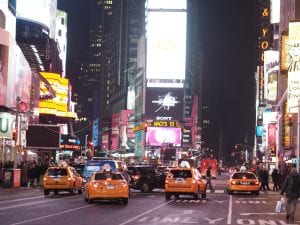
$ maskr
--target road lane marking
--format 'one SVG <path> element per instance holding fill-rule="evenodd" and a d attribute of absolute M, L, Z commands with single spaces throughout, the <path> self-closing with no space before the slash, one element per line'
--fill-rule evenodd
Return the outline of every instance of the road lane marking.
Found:
<path fill-rule="evenodd" d="M 94 205 L 88 205 L 80 207 L 72 209 L 71 209 L 64 211 L 63 211 L 56 213 L 45 216 L 39 217 L 32 219 L 27 220 L 18 222 L 16 223 L 10 224 L 12 225 L 16 225 L 23 224 L 31 222 L 40 220 L 51 217 L 67 213 L 81 209 L 93 206 Z"/>
<path fill-rule="evenodd" d="M 0 201 L 0 204 L 8 203 L 20 201 L 24 200 L 28 200 L 40 198 L 44 198 L 44 196 L 37 196 L 35 197 L 31 197 L 16 199 L 8 200 Z"/>
<path fill-rule="evenodd" d="M 248 216 L 251 215 L 276 215 L 280 213 L 272 212 L 264 212 L 266 213 L 263 212 L 261 213 L 240 213 L 240 215 Z"/>
<path fill-rule="evenodd" d="M 124 222 L 118 225 L 124 225 L 129 223 L 139 218 L 140 217 L 145 215 L 151 212 L 156 210 L 157 209 L 162 207 L 174 201 L 174 200 L 174 199 L 167 202 L 157 206 L 157 207 L 154 208 L 144 212 Z"/>
<path fill-rule="evenodd" d="M 229 203 L 228 212 L 227 220 L 227 224 L 231 224 L 232 220 L 232 195 L 230 195 Z"/>
<path fill-rule="evenodd" d="M 0 211 L 2 211 L 15 208 L 27 206 L 34 205 L 40 203 L 46 203 L 60 200 L 68 198 L 73 198 L 77 196 L 68 196 L 70 197 L 66 197 L 57 199 L 50 199 L 50 200 L 45 198 L 44 200 L 31 202 L 24 203 L 20 204 L 12 205 L 10 206 L 0 207 Z"/>

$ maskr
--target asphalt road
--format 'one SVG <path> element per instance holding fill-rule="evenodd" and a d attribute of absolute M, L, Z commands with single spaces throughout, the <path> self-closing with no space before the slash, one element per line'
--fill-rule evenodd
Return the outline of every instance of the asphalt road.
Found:
<path fill-rule="evenodd" d="M 156 190 L 152 193 L 142 193 L 134 190 L 127 206 L 121 204 L 116 202 L 109 202 L 103 201 L 88 205 L 84 200 L 82 195 L 71 195 L 67 193 L 62 193 L 55 195 L 52 193 L 48 196 L 44 198 L 42 190 L 38 188 L 22 190 L 8 190 L 0 189 L 0 225 L 6 225 L 10 224 L 51 225 L 69 224 L 76 225 L 93 225 L 97 224 L 106 225 L 154 225 L 161 224 L 166 225 L 193 224 L 206 225 L 210 224 L 219 225 L 225 225 L 229 224 L 236 225 L 283 225 L 287 224 L 284 220 L 285 216 L 284 213 L 276 213 L 274 212 L 276 202 L 280 197 L 278 192 L 269 191 L 260 193 L 260 195 L 240 194 L 228 195 L 225 190 L 225 181 L 219 180 L 213 180 L 215 191 L 214 193 L 207 192 L 207 199 L 194 200 L 189 196 L 182 196 L 178 199 L 173 198 L 169 201 L 165 200 L 164 194 L 163 190 Z M 300 213 L 297 212 L 294 224 L 300 224 Z M 298 206 L 298 211 L 300 210 L 300 206 Z"/>

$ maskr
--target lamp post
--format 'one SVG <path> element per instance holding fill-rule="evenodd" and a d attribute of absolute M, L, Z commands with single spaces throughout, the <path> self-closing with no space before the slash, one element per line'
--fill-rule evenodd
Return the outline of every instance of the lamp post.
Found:
<path fill-rule="evenodd" d="M 15 145 L 13 153 L 14 162 L 13 167 L 15 169 L 17 169 L 17 154 L 19 143 L 19 111 L 20 97 L 17 97 L 16 100 L 16 113 L 15 126 L 16 136 L 15 141 Z"/>
<path fill-rule="evenodd" d="M 88 135 L 85 135 L 85 145 L 84 149 L 85 153 L 84 155 L 86 158 L 87 150 L 87 143 Z"/>

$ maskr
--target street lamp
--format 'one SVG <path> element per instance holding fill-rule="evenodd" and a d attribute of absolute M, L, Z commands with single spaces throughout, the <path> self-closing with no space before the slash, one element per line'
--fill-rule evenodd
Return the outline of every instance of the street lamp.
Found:
<path fill-rule="evenodd" d="M 85 135 L 85 145 L 84 149 L 85 153 L 84 155 L 86 158 L 87 150 L 87 143 L 88 135 Z"/>

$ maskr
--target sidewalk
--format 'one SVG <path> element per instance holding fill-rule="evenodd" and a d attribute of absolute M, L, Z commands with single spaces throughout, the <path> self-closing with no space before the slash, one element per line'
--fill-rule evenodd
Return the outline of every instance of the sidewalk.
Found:
<path fill-rule="evenodd" d="M 20 198 L 36 196 L 41 195 L 43 190 L 41 186 L 28 187 L 10 188 L 4 188 L 1 184 L 0 189 L 0 201 L 3 201 L 8 200 L 13 198 L 15 199 L 20 197 Z"/>

